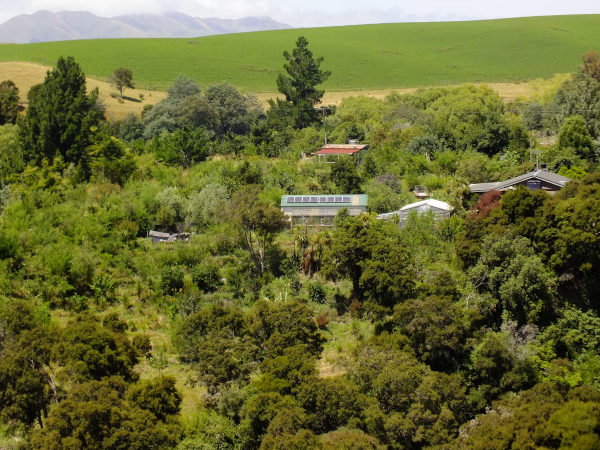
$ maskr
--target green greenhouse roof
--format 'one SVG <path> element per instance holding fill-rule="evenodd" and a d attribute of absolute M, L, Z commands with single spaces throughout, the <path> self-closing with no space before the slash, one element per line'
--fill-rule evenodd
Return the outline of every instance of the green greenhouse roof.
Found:
<path fill-rule="evenodd" d="M 329 207 L 342 206 L 346 207 L 357 206 L 367 206 L 368 198 L 367 194 L 335 194 L 331 195 L 283 195 L 281 201 L 281 207 L 288 207 L 292 206 L 305 207 Z"/>

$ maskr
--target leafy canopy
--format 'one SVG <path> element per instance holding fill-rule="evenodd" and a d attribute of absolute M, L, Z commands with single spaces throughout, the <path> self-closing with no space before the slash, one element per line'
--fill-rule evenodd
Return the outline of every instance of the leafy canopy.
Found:
<path fill-rule="evenodd" d="M 115 69 L 111 78 L 111 82 L 119 91 L 121 98 L 123 97 L 123 89 L 128 88 L 132 89 L 136 87 L 133 82 L 133 72 L 129 69 L 124 67 L 120 67 Z"/>

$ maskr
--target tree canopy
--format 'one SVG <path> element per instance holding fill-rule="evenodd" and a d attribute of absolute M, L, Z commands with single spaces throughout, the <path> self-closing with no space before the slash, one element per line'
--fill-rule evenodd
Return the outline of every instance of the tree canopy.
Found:
<path fill-rule="evenodd" d="M 0 126 L 9 123 L 15 125 L 19 110 L 19 96 L 18 89 L 12 80 L 5 80 L 0 83 Z"/>
<path fill-rule="evenodd" d="M 115 69 L 111 77 L 111 82 L 119 91 L 121 99 L 123 96 L 123 90 L 127 88 L 134 89 L 135 85 L 133 81 L 133 72 L 129 69 L 125 67 L 120 67 Z"/>
<path fill-rule="evenodd" d="M 324 91 L 316 88 L 330 77 L 331 72 L 319 69 L 324 57 L 315 58 L 308 48 L 308 40 L 303 36 L 299 36 L 296 42 L 296 46 L 291 53 L 284 51 L 283 55 L 286 60 L 284 67 L 287 75 L 280 73 L 277 78 L 278 91 L 285 96 L 285 100 L 271 101 L 271 108 L 277 111 L 283 116 L 290 115 L 296 128 L 303 128 L 318 121 L 319 113 L 314 107 L 321 101 Z"/>
<path fill-rule="evenodd" d="M 41 88 L 30 104 L 25 117 L 19 124 L 20 129 L 19 136 L 26 160 L 39 165 L 44 158 L 51 162 L 59 155 L 64 161 L 86 169 L 88 161 L 87 148 L 92 142 L 95 133 L 103 118 L 103 113 L 98 103 L 98 91 L 94 90 L 90 94 L 86 93 L 85 75 L 72 57 L 64 58 L 58 58 L 56 67 L 48 72 Z"/>

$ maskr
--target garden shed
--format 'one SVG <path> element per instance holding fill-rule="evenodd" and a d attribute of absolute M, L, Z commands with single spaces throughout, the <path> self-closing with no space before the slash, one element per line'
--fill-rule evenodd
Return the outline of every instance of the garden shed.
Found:
<path fill-rule="evenodd" d="M 435 220 L 447 219 L 451 214 L 454 208 L 445 202 L 433 199 L 427 199 L 425 200 L 409 204 L 396 211 L 380 214 L 376 217 L 379 219 L 386 220 L 398 220 L 399 226 L 402 227 L 410 214 L 414 212 L 420 215 L 426 213 L 432 213 Z"/>
<path fill-rule="evenodd" d="M 348 144 L 326 144 L 319 150 L 313 153 L 317 158 L 318 162 L 326 162 L 331 163 L 336 161 L 343 156 L 348 156 L 353 158 L 357 164 L 362 160 L 363 153 L 369 148 L 368 144 L 361 144 L 356 141 L 351 140 Z"/>
<path fill-rule="evenodd" d="M 156 231 L 153 230 L 148 232 L 148 236 L 152 239 L 153 243 L 164 242 L 173 242 L 178 241 L 189 242 L 190 238 L 190 233 L 171 233 Z"/>

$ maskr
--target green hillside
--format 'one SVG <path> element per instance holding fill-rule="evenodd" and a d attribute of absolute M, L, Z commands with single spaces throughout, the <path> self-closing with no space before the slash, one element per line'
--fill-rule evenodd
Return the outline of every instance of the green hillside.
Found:
<path fill-rule="evenodd" d="M 578 15 L 463 22 L 389 24 L 272 31 L 215 36 L 189 39 L 127 39 L 72 41 L 22 45 L 8 44 L 0 45 L 0 61 L 30 61 L 53 65 L 60 55 L 75 57 L 88 75 L 105 79 L 118 65 L 132 68 L 140 87 L 164 89 L 181 73 L 204 84 L 226 81 L 244 90 L 256 92 L 276 91 L 275 78 L 283 63 L 282 51 L 292 48 L 298 35 L 303 34 L 308 38 L 314 54 L 325 56 L 324 68 L 333 72 L 325 87 L 329 90 L 379 89 L 474 82 L 516 81 L 549 76 L 555 73 L 572 71 L 579 62 L 581 53 L 593 49 L 600 50 L 600 15 Z"/>

